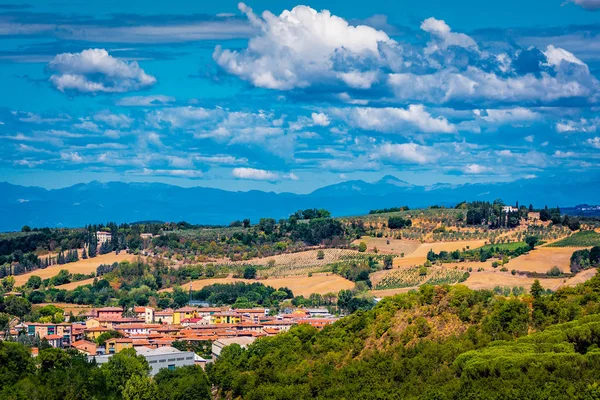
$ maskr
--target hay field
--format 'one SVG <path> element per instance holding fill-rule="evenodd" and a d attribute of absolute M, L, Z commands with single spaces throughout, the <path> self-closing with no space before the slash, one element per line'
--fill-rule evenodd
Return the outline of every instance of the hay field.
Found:
<path fill-rule="evenodd" d="M 192 286 L 193 290 L 199 290 L 206 286 L 219 283 L 224 284 L 240 282 L 251 283 L 259 283 L 276 288 L 287 287 L 292 290 L 295 296 L 300 295 L 307 297 L 312 293 L 325 294 L 331 292 L 337 293 L 343 289 L 353 289 L 354 283 L 338 275 L 330 274 L 314 274 L 312 277 L 302 276 L 279 278 L 274 278 L 255 280 L 250 280 L 233 277 L 198 280 L 192 282 Z M 171 287 L 163 291 L 172 291 Z"/>
<path fill-rule="evenodd" d="M 510 270 L 515 269 L 521 271 L 526 271 L 542 273 L 548 272 L 553 266 L 557 266 L 562 272 L 570 272 L 570 258 L 574 250 L 573 248 L 549 247 L 540 247 L 529 252 L 529 253 L 510 260 L 506 267 Z"/>
<path fill-rule="evenodd" d="M 368 236 L 364 236 L 351 243 L 357 246 L 362 242 L 366 242 L 365 243 L 369 252 L 373 251 L 374 247 L 378 248 L 379 253 L 388 254 L 400 254 L 402 253 L 409 254 L 415 251 L 419 247 L 421 243 L 418 241 L 402 240 L 390 238 L 376 238 Z"/>
<path fill-rule="evenodd" d="M 101 264 L 111 264 L 115 262 L 128 261 L 133 260 L 136 256 L 132 254 L 128 254 L 123 252 L 117 255 L 113 252 L 95 257 L 71 263 L 60 265 L 54 265 L 44 269 L 40 269 L 20 275 L 15 276 L 16 286 L 20 286 L 26 283 L 30 276 L 35 275 L 44 279 L 54 277 L 61 269 L 65 269 L 72 273 L 89 274 L 96 271 L 96 268 Z"/>
<path fill-rule="evenodd" d="M 243 261 L 229 262 L 228 265 L 244 265 L 267 266 L 270 262 L 275 263 L 273 267 L 263 270 L 257 272 L 260 277 L 277 277 L 306 275 L 310 272 L 314 273 L 323 271 L 323 267 L 329 264 L 337 262 L 348 258 L 357 257 L 362 254 L 355 250 L 328 248 L 326 249 L 313 249 L 300 252 L 283 254 Z M 319 260 L 316 256 L 320 250 L 324 252 L 324 258 Z"/>
<path fill-rule="evenodd" d="M 484 240 L 470 240 L 466 241 L 446 242 L 424 243 L 420 244 L 411 254 L 405 254 L 405 257 L 398 257 L 394 259 L 394 267 L 420 265 L 426 262 L 427 258 L 427 254 L 431 249 L 438 254 L 441 251 L 447 251 L 449 252 L 469 247 L 471 250 L 485 245 L 486 241 Z"/>
<path fill-rule="evenodd" d="M 535 280 L 535 278 L 529 278 L 525 276 L 513 275 L 509 272 L 502 272 L 498 270 L 492 271 L 485 271 L 471 274 L 469 278 L 463 283 L 471 289 L 492 289 L 497 286 L 507 286 L 512 287 L 517 286 L 522 286 L 528 291 Z M 566 278 L 559 278 L 555 279 L 538 279 L 544 288 L 548 288 L 552 290 L 556 290 L 561 287 L 566 285 L 569 280 Z"/>
<path fill-rule="evenodd" d="M 84 280 L 73 282 L 57 286 L 56 287 L 57 289 L 72 290 L 76 289 L 77 287 L 82 286 L 89 284 L 93 284 L 93 282 L 95 278 L 90 278 Z"/>

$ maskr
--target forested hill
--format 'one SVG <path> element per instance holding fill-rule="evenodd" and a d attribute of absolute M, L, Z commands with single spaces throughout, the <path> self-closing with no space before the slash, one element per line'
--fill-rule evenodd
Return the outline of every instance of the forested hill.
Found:
<path fill-rule="evenodd" d="M 20 230 L 22 226 L 39 227 L 76 227 L 110 220 L 119 223 L 147 220 L 186 221 L 197 224 L 227 224 L 234 220 L 248 218 L 254 221 L 262 217 L 285 218 L 298 209 L 323 208 L 330 210 L 334 216 L 361 215 L 371 210 L 407 205 L 413 208 L 424 207 L 436 204 L 451 206 L 467 199 L 490 200 L 501 198 L 512 204 L 519 200 L 526 200 L 536 206 L 552 205 L 569 206 L 593 201 L 600 197 L 600 178 L 587 175 L 571 175 L 562 177 L 525 179 L 502 183 L 479 183 L 459 185 L 438 184 L 427 186 L 411 185 L 392 176 L 387 176 L 375 182 L 356 180 L 324 187 L 307 194 L 279 193 L 256 191 L 240 192 L 201 187 L 186 188 L 158 183 L 146 183 L 92 182 L 53 190 L 0 183 L 0 231 Z"/>
<path fill-rule="evenodd" d="M 421 287 L 420 291 L 383 299 L 372 311 L 358 312 L 319 332 L 308 326 L 299 326 L 286 333 L 257 341 L 246 350 L 233 346 L 224 349 L 221 357 L 208 372 L 213 384 L 217 385 L 223 398 L 265 399 L 600 399 L 600 278 L 596 277 L 584 284 L 552 294 L 545 294 L 539 284 L 534 284 L 531 295 L 506 298 L 494 296 L 490 291 L 473 291 L 463 286 Z"/>

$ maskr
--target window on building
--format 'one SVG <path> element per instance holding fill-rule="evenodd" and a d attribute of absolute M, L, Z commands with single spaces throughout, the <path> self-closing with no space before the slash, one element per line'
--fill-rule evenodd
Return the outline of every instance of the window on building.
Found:
<path fill-rule="evenodd" d="M 168 370 L 175 370 L 175 365 L 173 364 L 169 364 L 168 366 Z"/>

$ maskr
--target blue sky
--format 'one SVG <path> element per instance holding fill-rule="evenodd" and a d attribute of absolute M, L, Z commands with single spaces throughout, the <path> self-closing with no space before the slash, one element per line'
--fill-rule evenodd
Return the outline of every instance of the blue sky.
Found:
<path fill-rule="evenodd" d="M 509 0 L 501 2 L 422 0 L 418 2 L 360 1 L 286 1 L 153 2 L 131 1 L 36 1 L 0 3 L 0 181 L 53 188 L 89 181 L 155 181 L 187 186 L 208 186 L 234 190 L 254 189 L 305 193 L 325 185 L 351 179 L 377 180 L 388 173 L 414 184 L 506 181 L 573 173 L 597 174 L 600 169 L 600 0 Z"/>

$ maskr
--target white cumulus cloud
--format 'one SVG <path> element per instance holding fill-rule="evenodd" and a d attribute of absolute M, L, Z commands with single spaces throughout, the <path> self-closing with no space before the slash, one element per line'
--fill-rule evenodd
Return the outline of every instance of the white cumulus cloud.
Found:
<path fill-rule="evenodd" d="M 112 57 L 105 49 L 90 49 L 77 53 L 64 53 L 56 55 L 47 65 L 48 70 L 52 72 L 50 80 L 57 89 L 63 92 L 98 93 L 100 92 L 113 93 L 139 90 L 154 85 L 157 80 L 152 76 L 147 74 L 135 61 L 128 62 Z"/>
<path fill-rule="evenodd" d="M 378 156 L 382 159 L 395 163 L 426 164 L 434 162 L 439 156 L 433 148 L 412 143 L 396 144 L 386 143 L 379 147 L 377 156 Z"/>
<path fill-rule="evenodd" d="M 275 172 L 260 169 L 248 168 L 234 168 L 232 171 L 232 176 L 239 179 L 253 180 L 270 181 L 274 181 L 279 179 L 279 174 Z"/>
<path fill-rule="evenodd" d="M 379 43 L 396 43 L 384 32 L 365 25 L 352 26 L 342 18 L 331 14 L 328 10 L 318 11 L 306 6 L 299 6 L 283 11 L 278 17 L 266 10 L 260 17 L 254 14 L 251 9 L 241 2 L 239 9 L 246 14 L 250 22 L 259 29 L 260 34 L 250 39 L 247 49 L 240 52 L 216 48 L 213 57 L 223 69 L 259 87 L 284 90 L 309 87 L 316 82 L 327 83 L 333 81 L 343 82 L 352 88 L 369 88 L 376 79 L 374 71 L 362 71 L 351 64 L 344 64 L 343 58 L 358 60 L 379 59 Z"/>
<path fill-rule="evenodd" d="M 336 109 L 332 109 L 332 112 L 343 119 L 350 125 L 357 128 L 382 132 L 397 133 L 421 132 L 426 133 L 455 133 L 457 128 L 442 116 L 434 117 L 427 111 L 423 105 L 411 105 L 407 108 L 394 108 L 390 107 L 380 108 L 363 107 Z"/>

